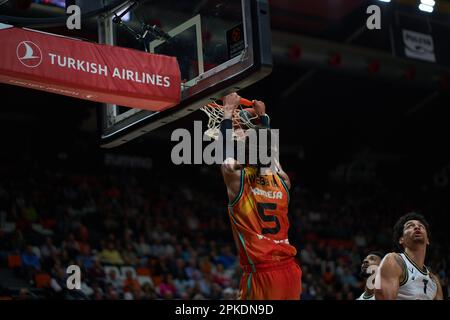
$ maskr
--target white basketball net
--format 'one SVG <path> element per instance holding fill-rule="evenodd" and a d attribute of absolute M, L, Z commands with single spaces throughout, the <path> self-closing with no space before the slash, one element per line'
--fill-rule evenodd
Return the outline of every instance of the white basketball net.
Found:
<path fill-rule="evenodd" d="M 248 112 L 240 105 L 234 111 L 232 120 L 233 124 L 233 139 L 239 141 L 244 140 L 246 135 L 246 131 L 251 128 L 255 128 L 254 120 L 258 119 L 258 116 L 253 116 Z M 214 140 L 218 140 L 220 133 L 220 124 L 223 119 L 224 111 L 222 106 L 214 102 L 199 108 L 209 116 L 208 124 L 208 128 L 204 134 L 214 139 Z"/>

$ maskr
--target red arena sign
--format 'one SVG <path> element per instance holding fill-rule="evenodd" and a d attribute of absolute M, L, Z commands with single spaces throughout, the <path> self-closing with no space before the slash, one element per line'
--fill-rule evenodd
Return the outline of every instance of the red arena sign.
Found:
<path fill-rule="evenodd" d="M 36 89 L 77 98 L 155 111 L 161 111 L 176 105 L 180 102 L 180 85 L 181 79 L 179 67 L 175 57 L 151 54 L 141 51 L 113 46 L 96 44 L 42 32 L 0 25 L 0 82 Z"/>

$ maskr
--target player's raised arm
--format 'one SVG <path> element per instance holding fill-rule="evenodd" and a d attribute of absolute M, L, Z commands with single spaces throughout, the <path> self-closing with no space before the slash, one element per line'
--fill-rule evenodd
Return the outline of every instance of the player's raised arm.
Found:
<path fill-rule="evenodd" d="M 259 117 L 261 121 L 261 124 L 263 127 L 270 128 L 270 119 L 266 112 L 266 107 L 264 102 L 257 100 L 253 100 L 255 112 Z M 291 185 L 289 177 L 284 171 L 282 168 L 278 158 L 279 154 L 279 151 L 277 146 L 275 145 L 272 151 L 276 153 L 276 155 L 274 158 L 276 171 L 286 184 L 286 185 L 290 190 Z"/>
<path fill-rule="evenodd" d="M 220 129 L 223 141 L 223 161 L 221 168 L 222 173 L 227 189 L 228 195 L 230 200 L 236 197 L 240 188 L 240 177 L 243 167 L 236 159 L 231 156 L 234 145 L 231 135 L 233 128 L 233 114 L 240 102 L 241 97 L 236 93 L 232 93 L 224 97 L 223 102 L 224 116 L 220 125 Z"/>
<path fill-rule="evenodd" d="M 377 273 L 378 280 L 375 281 L 379 283 L 379 286 L 375 286 L 375 300 L 396 300 L 397 298 L 399 287 L 402 280 L 405 275 L 404 272 L 404 262 L 398 254 L 394 253 L 389 253 L 383 260 L 380 265 L 378 275 Z"/>
<path fill-rule="evenodd" d="M 275 166 L 278 173 L 281 178 L 282 178 L 286 185 L 289 190 L 291 187 L 291 185 L 289 177 L 286 172 L 284 172 L 278 159 L 276 157 L 275 160 Z"/>
<path fill-rule="evenodd" d="M 255 109 L 255 111 L 261 121 L 261 126 L 270 129 L 270 120 L 269 116 L 266 112 L 266 105 L 264 102 L 257 100 L 253 100 L 253 104 Z M 274 157 L 275 165 L 275 169 L 288 188 L 289 190 L 291 187 L 291 182 L 286 172 L 284 172 L 279 160 L 278 159 L 279 154 L 278 149 L 278 148 L 275 144 L 272 151 L 276 153 L 277 157 Z"/>
<path fill-rule="evenodd" d="M 232 138 L 231 134 L 233 129 L 233 120 L 232 120 L 234 111 L 240 103 L 241 97 L 236 93 L 232 93 L 224 97 L 223 101 L 224 105 L 223 107 L 224 113 L 223 119 L 220 125 L 220 129 L 223 141 L 223 162 L 221 167 L 224 174 L 232 174 L 242 169 L 242 167 L 235 158 L 231 156 L 233 150 L 231 149 L 234 147 Z"/>

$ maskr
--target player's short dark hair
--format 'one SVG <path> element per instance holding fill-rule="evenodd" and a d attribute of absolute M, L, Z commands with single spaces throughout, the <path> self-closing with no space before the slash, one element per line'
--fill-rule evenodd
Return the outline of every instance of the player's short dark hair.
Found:
<path fill-rule="evenodd" d="M 431 235 L 430 232 L 430 228 L 428 223 L 424 217 L 424 216 L 416 212 L 410 212 L 400 217 L 394 226 L 393 231 L 393 238 L 395 246 L 401 251 L 404 251 L 404 247 L 399 244 L 399 240 L 403 235 L 404 226 L 407 221 L 414 220 L 418 220 L 424 225 L 427 232 L 428 237 L 429 239 Z"/>
<path fill-rule="evenodd" d="M 366 256 L 373 255 L 380 257 L 382 260 L 384 256 L 384 254 L 382 252 L 378 251 L 373 251 L 369 252 Z"/>

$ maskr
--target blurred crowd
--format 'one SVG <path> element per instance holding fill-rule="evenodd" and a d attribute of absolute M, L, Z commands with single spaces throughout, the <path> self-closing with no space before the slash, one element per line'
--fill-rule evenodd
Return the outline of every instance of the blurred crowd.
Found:
<path fill-rule="evenodd" d="M 233 299 L 237 297 L 241 272 L 232 237 L 226 210 L 226 194 L 217 171 L 198 177 L 207 183 L 202 184 L 176 175 L 164 177 L 158 176 L 153 172 L 127 170 L 123 172 L 76 173 L 44 171 L 5 178 L 0 184 L 0 270 L 8 270 L 23 284 L 19 287 L 4 286 L 0 272 L 0 298 L 124 299 L 128 300 L 157 299 Z M 362 293 L 365 281 L 359 276 L 361 261 L 370 250 L 392 251 L 391 229 L 396 219 L 407 211 L 415 209 L 403 196 L 378 189 L 374 190 L 330 188 L 330 192 L 316 193 L 303 186 L 295 186 L 291 193 L 290 215 L 291 219 L 290 240 L 298 249 L 298 259 L 303 271 L 303 288 L 302 299 L 354 299 Z M 448 297 L 450 249 L 444 230 L 436 229 L 428 257 L 428 264 L 441 278 L 445 297 Z M 432 224 L 447 210 L 430 193 L 421 207 Z M 81 267 L 81 290 L 67 290 L 67 268 L 70 264 Z"/>

